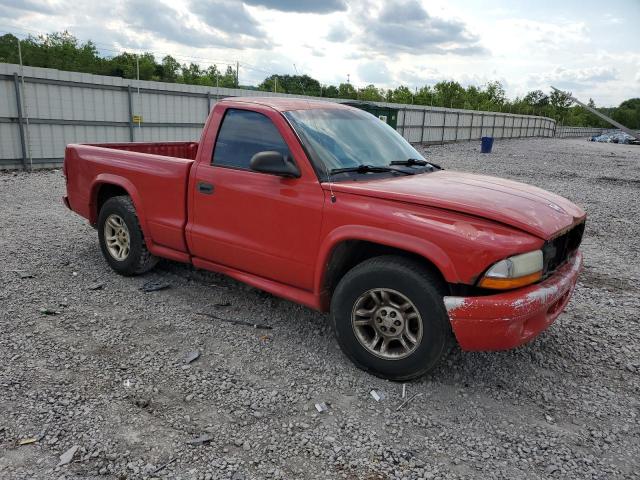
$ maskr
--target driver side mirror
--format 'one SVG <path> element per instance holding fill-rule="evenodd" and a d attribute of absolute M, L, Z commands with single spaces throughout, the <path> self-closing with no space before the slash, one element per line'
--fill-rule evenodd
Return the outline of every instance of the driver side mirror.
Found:
<path fill-rule="evenodd" d="M 255 171 L 290 178 L 300 178 L 300 172 L 297 166 L 289 156 L 285 156 L 276 151 L 263 151 L 255 154 L 250 161 L 250 168 Z"/>

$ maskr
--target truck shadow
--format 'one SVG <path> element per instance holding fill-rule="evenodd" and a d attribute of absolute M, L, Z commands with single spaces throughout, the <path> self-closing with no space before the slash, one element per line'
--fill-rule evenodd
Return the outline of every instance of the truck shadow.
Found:
<path fill-rule="evenodd" d="M 339 352 L 330 323 L 328 314 L 318 312 L 252 287 L 220 274 L 197 269 L 192 266 L 163 260 L 158 266 L 155 274 L 185 282 L 192 282 L 197 285 L 224 290 L 225 298 L 240 310 L 239 315 L 254 319 L 257 311 L 260 318 L 277 318 L 275 326 L 287 328 L 288 341 L 300 344 L 309 349 L 309 353 L 315 353 L 329 349 L 336 350 L 335 361 L 365 378 L 375 379 L 370 374 L 357 370 L 345 356 Z M 547 377 L 549 372 L 541 364 L 542 359 L 553 354 L 552 350 L 547 351 L 545 337 L 554 335 L 553 328 L 543 334 L 542 338 L 514 350 L 497 352 L 464 352 L 456 345 L 434 370 L 423 377 L 413 381 L 415 385 L 424 384 L 442 383 L 469 387 L 478 385 L 505 388 L 515 379 L 529 378 L 540 376 Z M 307 344 L 312 331 L 321 335 L 317 343 Z"/>

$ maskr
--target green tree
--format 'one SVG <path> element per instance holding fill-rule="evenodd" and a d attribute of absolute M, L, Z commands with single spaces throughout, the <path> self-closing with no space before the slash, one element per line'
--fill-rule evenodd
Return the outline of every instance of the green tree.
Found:
<path fill-rule="evenodd" d="M 46 35 L 30 36 L 21 42 L 22 55 L 23 63 L 26 65 L 87 73 L 99 73 L 103 61 L 98 55 L 95 45 L 90 41 L 81 44 L 73 35 L 65 31 Z M 8 48 L 17 49 L 17 42 Z"/>
<path fill-rule="evenodd" d="M 258 87 L 260 90 L 269 91 L 274 91 L 274 86 L 277 79 L 277 88 L 278 92 L 293 94 L 302 94 L 320 96 L 321 94 L 321 87 L 319 81 L 307 75 L 271 75 L 264 80 Z"/>
<path fill-rule="evenodd" d="M 404 86 L 400 86 L 392 91 L 391 96 L 391 102 L 396 103 L 408 104 L 412 103 L 413 99 L 413 95 L 411 91 L 408 87 Z"/>
<path fill-rule="evenodd" d="M 0 36 L 0 63 L 10 63 L 15 64 L 19 63 L 18 47 L 18 43 L 19 39 L 15 36 L 11 34 L 7 34 Z"/>
<path fill-rule="evenodd" d="M 158 79 L 155 77 L 157 64 L 152 53 L 146 53 L 139 55 L 125 52 L 107 61 L 106 69 L 109 71 L 109 74 L 131 79 L 137 78 L 139 66 L 140 80 L 151 80 Z"/>
<path fill-rule="evenodd" d="M 237 83 L 237 79 L 236 70 L 230 65 L 228 65 L 224 73 L 220 79 L 219 87 L 234 88 L 240 87 Z"/>
<path fill-rule="evenodd" d="M 357 93 L 355 89 L 352 84 L 348 83 L 341 83 L 338 87 L 338 98 L 349 99 L 357 99 Z"/>
<path fill-rule="evenodd" d="M 414 103 L 421 105 L 432 105 L 435 97 L 435 93 L 430 86 L 424 86 L 419 88 L 414 96 Z"/>
<path fill-rule="evenodd" d="M 566 109 L 570 107 L 572 103 L 570 96 L 570 92 L 569 94 L 562 92 L 553 90 L 550 96 L 549 101 L 551 106 L 557 109 Z"/>
<path fill-rule="evenodd" d="M 324 87 L 322 93 L 324 97 L 333 98 L 338 98 L 339 96 L 339 91 L 337 87 L 333 85 L 329 85 Z"/>
<path fill-rule="evenodd" d="M 262 83 L 258 87 L 259 90 L 281 93 L 287 93 L 283 76 L 277 75 L 272 75 L 264 79 Z"/>
<path fill-rule="evenodd" d="M 632 98 L 621 103 L 617 109 L 612 114 L 612 118 L 630 129 L 640 130 L 640 98 Z"/>
<path fill-rule="evenodd" d="M 162 63 L 156 68 L 156 73 L 158 80 L 166 82 L 178 82 L 180 79 L 181 64 L 173 57 L 168 55 L 162 59 Z"/>
<path fill-rule="evenodd" d="M 204 74 L 204 73 L 199 65 L 192 62 L 189 65 L 185 64 L 181 66 L 181 76 L 184 83 L 189 84 L 200 84 L 201 78 Z"/>
<path fill-rule="evenodd" d="M 545 94 L 542 90 L 534 90 L 536 91 L 531 91 L 526 94 L 523 100 L 529 106 L 541 108 L 549 105 L 549 96 Z"/>
<path fill-rule="evenodd" d="M 494 106 L 497 105 L 503 105 L 506 101 L 506 94 L 505 90 L 503 86 L 499 81 L 495 81 L 488 82 L 484 91 L 486 98 L 487 103 Z"/>
<path fill-rule="evenodd" d="M 435 105 L 445 107 L 461 108 L 464 106 L 465 100 L 472 101 L 468 98 L 468 94 L 462 86 L 458 82 L 452 81 L 442 81 L 435 84 L 433 88 L 435 96 Z M 475 89 L 474 96 L 479 97 L 475 92 L 478 89 Z M 478 104 L 480 100 L 475 100 L 474 103 Z"/>
<path fill-rule="evenodd" d="M 372 84 L 365 87 L 359 91 L 359 96 L 358 94 L 360 100 L 369 101 L 382 101 L 384 98 L 384 92 L 379 89 Z"/>
<path fill-rule="evenodd" d="M 257 87 L 262 90 L 296 94 L 304 94 L 333 98 L 356 99 L 425 105 L 542 115 L 561 120 L 565 125 L 609 127 L 606 122 L 582 107 L 574 105 L 566 94 L 555 92 L 548 94 L 540 90 L 531 91 L 522 98 L 507 99 L 503 85 L 499 82 L 492 81 L 481 87 L 471 85 L 465 88 L 455 81 L 441 81 L 432 86 L 424 85 L 413 92 L 406 86 L 385 90 L 371 84 L 357 91 L 350 83 L 321 86 L 317 79 L 304 75 L 271 75 Z M 123 77 L 132 79 L 136 78 L 138 66 L 141 79 L 209 86 L 236 87 L 237 71 L 229 64 L 223 73 L 215 64 L 205 69 L 197 63 L 181 64 L 169 54 L 158 63 L 152 53 L 136 54 L 125 51 L 113 57 L 103 57 L 98 54 L 95 44 L 91 41 L 81 42 L 68 32 L 64 31 L 38 36 L 30 36 L 20 42 L 24 65 Z M 640 129 L 640 98 L 631 98 L 616 107 L 597 109 L 630 128 Z M 0 35 L 0 62 L 18 63 L 18 38 L 11 34 Z M 594 101 L 589 98 L 589 105 L 595 109 Z"/>

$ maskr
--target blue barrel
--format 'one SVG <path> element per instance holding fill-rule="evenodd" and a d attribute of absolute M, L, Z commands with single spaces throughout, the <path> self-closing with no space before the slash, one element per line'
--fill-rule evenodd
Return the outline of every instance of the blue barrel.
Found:
<path fill-rule="evenodd" d="M 494 139 L 493 137 L 482 137 L 481 140 L 481 153 L 491 153 Z"/>

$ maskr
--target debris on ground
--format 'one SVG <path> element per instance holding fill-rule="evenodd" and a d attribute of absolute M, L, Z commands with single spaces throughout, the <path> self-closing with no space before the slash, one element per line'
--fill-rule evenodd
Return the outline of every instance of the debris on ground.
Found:
<path fill-rule="evenodd" d="M 148 281 L 140 288 L 143 292 L 148 293 L 162 290 L 170 288 L 172 284 L 162 281 Z"/>
<path fill-rule="evenodd" d="M 147 408 L 150 404 L 150 400 L 146 398 L 136 398 L 134 402 L 135 405 L 140 408 Z"/>
<path fill-rule="evenodd" d="M 29 437 L 31 438 L 26 438 L 19 441 L 18 444 L 19 446 L 27 445 L 35 443 L 39 441 L 39 438 L 37 437 Z"/>
<path fill-rule="evenodd" d="M 220 303 L 215 303 L 213 306 L 216 308 L 221 308 L 228 307 L 232 305 L 231 302 L 218 302 Z"/>
<path fill-rule="evenodd" d="M 205 433 L 193 439 L 187 441 L 188 444 L 197 446 L 202 445 L 208 443 L 212 441 L 214 437 L 211 434 Z"/>
<path fill-rule="evenodd" d="M 401 404 L 397 407 L 396 411 L 398 411 L 405 407 L 407 405 L 417 397 L 422 395 L 422 393 L 417 393 L 415 394 L 406 400 Z"/>
<path fill-rule="evenodd" d="M 46 307 L 42 307 L 44 308 L 40 308 L 40 313 L 44 315 L 58 315 L 62 312 Z"/>
<path fill-rule="evenodd" d="M 183 359 L 183 363 L 188 364 L 190 364 L 196 360 L 200 357 L 200 352 L 196 350 L 188 352 Z"/>
<path fill-rule="evenodd" d="M 177 458 L 173 458 L 164 464 L 159 467 L 155 470 L 153 472 L 154 475 L 165 469 L 165 468 L 173 463 L 177 460 Z"/>
<path fill-rule="evenodd" d="M 383 392 L 374 390 L 372 389 L 370 392 L 371 397 L 376 401 L 379 402 L 385 399 L 385 395 Z"/>
<path fill-rule="evenodd" d="M 328 411 L 328 405 L 324 402 L 318 402 L 320 403 L 316 403 L 315 406 L 316 410 L 320 413 L 323 413 Z"/>
<path fill-rule="evenodd" d="M 105 284 L 102 282 L 95 282 L 87 287 L 88 290 L 99 290 L 103 288 Z"/>
<path fill-rule="evenodd" d="M 24 270 L 13 270 L 20 278 L 21 279 L 28 279 L 35 278 L 35 275 L 32 273 L 28 271 Z"/>
<path fill-rule="evenodd" d="M 80 446 L 76 445 L 70 448 L 61 455 L 59 459 L 59 464 L 58 462 L 57 467 L 63 466 L 68 464 L 72 461 L 74 456 L 78 450 Z"/>
<path fill-rule="evenodd" d="M 630 144 L 635 143 L 636 139 L 630 135 L 624 132 L 620 131 L 614 131 L 610 132 L 606 132 L 599 135 L 591 136 L 590 141 L 602 143 L 607 143 Z"/>
<path fill-rule="evenodd" d="M 250 326 L 256 329 L 272 329 L 273 327 L 269 325 L 249 322 L 249 321 L 230 319 L 220 317 L 210 313 L 202 312 L 196 312 L 197 315 L 205 316 L 211 318 L 224 322 L 233 324 L 238 325 Z"/>

